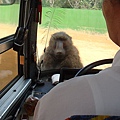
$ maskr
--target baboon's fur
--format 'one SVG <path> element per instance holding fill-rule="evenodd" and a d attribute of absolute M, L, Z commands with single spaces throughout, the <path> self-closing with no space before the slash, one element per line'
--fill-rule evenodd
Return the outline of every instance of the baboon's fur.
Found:
<path fill-rule="evenodd" d="M 41 66 L 41 70 L 44 71 L 42 70 L 58 69 L 65 67 L 63 68 L 82 68 L 83 66 L 80 59 L 79 55 L 79 51 L 77 49 L 73 44 L 72 39 L 69 35 L 64 32 L 56 32 L 58 33 L 54 33 L 51 37 L 49 43 L 49 45 L 46 50 L 44 54 L 40 57 L 40 61 L 44 60 L 43 61 L 43 62 Z M 56 44 L 59 40 L 61 44 L 61 42 L 63 46 L 58 50 L 58 47 L 57 49 Z M 59 46 L 62 46 L 60 45 L 59 44 L 58 42 L 58 45 Z M 59 53 L 60 51 L 60 55 Z"/>

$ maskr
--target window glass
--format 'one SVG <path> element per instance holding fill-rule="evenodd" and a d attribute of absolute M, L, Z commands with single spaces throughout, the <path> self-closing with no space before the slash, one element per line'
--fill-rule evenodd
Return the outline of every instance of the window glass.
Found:
<path fill-rule="evenodd" d="M 18 74 L 18 66 L 17 62 L 18 64 L 17 59 L 17 54 L 14 50 L 13 52 L 13 49 L 11 49 L 1 54 L 0 55 L 0 90 L 2 90 L 9 82 L 10 84 L 10 81 L 14 79 Z"/>
<path fill-rule="evenodd" d="M 16 4 L 8 5 L 0 5 L 0 38 L 2 38 L 6 36 L 8 36 L 15 33 L 18 23 L 19 13 L 19 5 L 17 2 Z"/>
<path fill-rule="evenodd" d="M 82 1 L 80 0 L 60 1 L 62 0 L 54 1 L 49 1 L 43 0 L 42 24 L 40 26 L 39 24 L 37 43 L 38 55 L 38 59 L 40 59 L 40 57 L 43 52 L 45 47 L 48 46 L 51 35 L 55 33 L 56 32 L 63 31 L 67 33 L 68 35 L 72 37 L 73 43 L 77 48 L 79 52 L 80 59 L 83 64 L 83 66 L 85 66 L 93 62 L 104 59 L 113 58 L 116 52 L 118 51 L 119 47 L 112 42 L 109 37 L 108 34 L 105 21 L 102 12 L 102 0 L 95 1 L 91 0 L 86 0 Z M 110 65 L 104 65 L 106 66 L 101 66 L 98 68 L 102 69 L 109 66 Z"/>

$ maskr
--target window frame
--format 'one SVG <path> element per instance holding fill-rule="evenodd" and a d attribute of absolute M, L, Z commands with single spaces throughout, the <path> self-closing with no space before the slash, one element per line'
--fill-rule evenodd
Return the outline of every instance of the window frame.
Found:
<path fill-rule="evenodd" d="M 36 52 L 37 34 L 38 21 L 36 20 L 38 13 L 36 13 L 37 5 L 35 0 L 29 0 L 27 1 L 21 0 L 20 4 L 19 19 L 17 30 L 19 28 L 25 28 L 25 26 L 29 18 L 31 8 L 32 10 L 31 17 L 29 23 L 28 28 L 27 26 L 28 31 L 27 38 L 24 42 L 24 45 L 22 46 L 20 51 L 17 51 L 18 55 L 18 75 L 12 82 L 7 85 L 0 95 L 0 119 L 3 120 L 11 115 L 15 117 L 15 112 L 19 109 L 20 103 L 22 103 L 24 96 L 28 93 L 32 85 L 37 77 L 37 71 L 36 62 L 34 59 L 35 56 L 34 56 Z M 12 35 L 4 38 L 3 37 L 0 41 L 0 46 L 2 46 L 0 50 L 0 54 L 14 47 L 14 36 L 15 34 Z M 20 61 L 20 57 L 23 56 L 24 60 L 24 64 L 21 64 Z M 14 107 L 17 106 L 19 107 Z"/>

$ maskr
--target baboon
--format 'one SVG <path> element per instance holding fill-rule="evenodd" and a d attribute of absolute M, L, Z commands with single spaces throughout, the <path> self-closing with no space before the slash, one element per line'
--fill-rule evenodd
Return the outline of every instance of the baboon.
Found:
<path fill-rule="evenodd" d="M 58 33 L 54 33 L 51 37 L 49 43 L 49 45 L 46 50 L 44 54 L 40 57 L 40 61 L 44 60 L 43 61 L 43 63 L 41 64 L 41 68 L 42 72 L 44 70 L 56 69 L 65 68 L 82 68 L 83 66 L 80 59 L 78 50 L 77 49 L 73 44 L 72 39 L 73 38 L 69 36 L 69 35 L 64 32 L 56 32 Z M 40 62 L 39 63 L 40 65 Z"/>

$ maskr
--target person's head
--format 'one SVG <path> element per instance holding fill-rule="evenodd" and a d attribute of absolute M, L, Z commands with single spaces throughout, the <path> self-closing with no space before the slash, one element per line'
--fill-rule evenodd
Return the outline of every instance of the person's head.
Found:
<path fill-rule="evenodd" d="M 105 18 L 108 30 L 109 35 L 113 42 L 117 44 L 119 47 L 120 45 L 120 0 L 103 0 L 103 4 L 102 8 L 103 14 Z"/>

